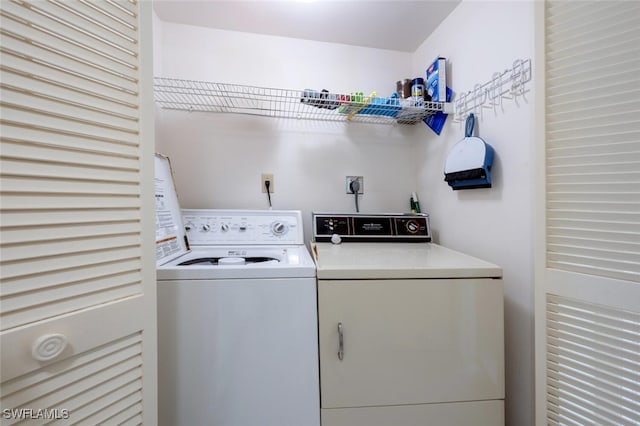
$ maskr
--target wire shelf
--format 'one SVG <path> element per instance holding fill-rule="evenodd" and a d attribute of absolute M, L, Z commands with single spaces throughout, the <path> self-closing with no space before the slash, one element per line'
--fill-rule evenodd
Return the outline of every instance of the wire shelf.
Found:
<path fill-rule="evenodd" d="M 280 89 L 167 78 L 154 77 L 154 96 L 156 104 L 165 109 L 222 113 L 233 113 L 285 118 L 332 121 L 346 121 L 388 124 L 416 124 L 424 118 L 437 112 L 451 112 L 451 103 L 423 102 L 417 106 L 412 98 L 405 99 L 376 97 L 375 93 L 367 96 L 361 93 L 339 94 L 324 91 Z"/>

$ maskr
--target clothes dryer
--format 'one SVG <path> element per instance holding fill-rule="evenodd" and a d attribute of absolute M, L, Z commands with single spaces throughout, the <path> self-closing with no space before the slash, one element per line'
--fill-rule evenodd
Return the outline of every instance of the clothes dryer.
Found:
<path fill-rule="evenodd" d="M 361 425 L 374 426 L 431 424 L 442 426 L 472 425 L 477 426 L 504 426 L 504 329 L 502 269 L 494 264 L 432 243 L 427 215 L 388 214 L 313 214 L 314 243 L 311 248 L 317 265 L 321 388 L 321 417 L 323 426 L 342 426 Z"/>

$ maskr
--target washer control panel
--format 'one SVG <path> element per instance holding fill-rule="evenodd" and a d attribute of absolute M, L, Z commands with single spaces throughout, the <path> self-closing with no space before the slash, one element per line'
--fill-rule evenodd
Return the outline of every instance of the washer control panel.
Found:
<path fill-rule="evenodd" d="M 341 241 L 381 241 L 390 242 L 395 241 L 400 242 L 415 241 L 426 242 L 431 241 L 428 216 L 427 214 L 349 214 L 313 213 L 313 228 L 315 242 L 329 242 L 334 235 L 339 236 Z"/>
<path fill-rule="evenodd" d="M 187 238 L 191 245 L 233 245 L 240 244 L 244 245 L 277 244 L 295 245 L 304 244 L 302 219 L 300 211 L 224 210 L 182 209 L 182 216 Z"/>

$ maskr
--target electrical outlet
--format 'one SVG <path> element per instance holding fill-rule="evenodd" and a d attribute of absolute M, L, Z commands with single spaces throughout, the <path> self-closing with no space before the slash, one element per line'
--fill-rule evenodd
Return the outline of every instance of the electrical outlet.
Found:
<path fill-rule="evenodd" d="M 363 180 L 363 176 L 346 176 L 346 193 L 349 194 L 353 194 L 353 193 L 350 186 L 352 181 L 356 180 L 359 182 L 360 186 L 358 192 L 358 194 L 363 194 L 364 192 Z"/>
<path fill-rule="evenodd" d="M 274 193 L 274 179 L 273 174 L 269 174 L 263 173 L 261 176 L 261 185 L 262 193 L 266 193 L 267 192 L 265 182 L 268 181 L 270 182 L 269 192 L 272 194 Z"/>

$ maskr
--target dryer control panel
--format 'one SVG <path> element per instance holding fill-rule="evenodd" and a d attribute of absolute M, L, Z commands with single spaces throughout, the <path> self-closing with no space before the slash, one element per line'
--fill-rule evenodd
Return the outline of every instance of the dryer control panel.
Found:
<path fill-rule="evenodd" d="M 314 240 L 318 242 L 330 242 L 333 235 L 338 235 L 342 241 L 358 241 L 363 242 L 367 241 L 402 242 L 414 241 L 419 242 L 431 241 L 428 215 L 424 214 L 347 214 L 313 213 L 313 224 Z"/>

